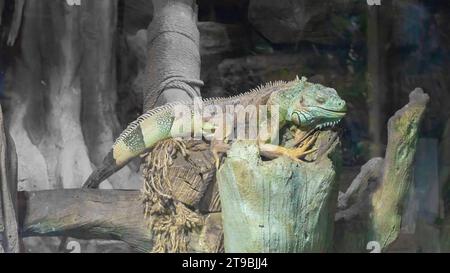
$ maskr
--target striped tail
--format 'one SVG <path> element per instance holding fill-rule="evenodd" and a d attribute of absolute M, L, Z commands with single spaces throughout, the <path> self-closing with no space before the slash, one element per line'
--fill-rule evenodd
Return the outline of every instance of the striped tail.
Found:
<path fill-rule="evenodd" d="M 101 167 L 94 171 L 88 178 L 85 182 L 82 187 L 85 188 L 98 188 L 101 182 L 102 182 L 116 172 L 126 165 L 126 164 L 121 165 L 117 165 L 115 160 L 114 160 L 112 151 L 110 151 L 106 157 L 105 157 Z"/>

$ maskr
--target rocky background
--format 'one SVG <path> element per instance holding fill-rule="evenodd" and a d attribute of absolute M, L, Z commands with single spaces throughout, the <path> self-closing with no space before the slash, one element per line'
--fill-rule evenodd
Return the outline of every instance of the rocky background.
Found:
<path fill-rule="evenodd" d="M 431 97 L 421 132 L 425 149 L 434 151 L 430 158 L 436 158 L 435 181 L 424 186 L 417 181 L 417 191 L 438 202 L 423 213 L 432 215 L 431 225 L 443 225 L 445 216 L 450 169 L 450 80 L 448 76 L 450 65 L 450 3 L 445 0 L 413 0 L 381 1 L 381 5 L 375 9 L 362 0 L 213 0 L 198 0 L 198 24 L 201 42 L 201 78 L 205 84 L 201 91 L 203 97 L 227 96 L 237 94 L 271 80 L 289 80 L 299 75 L 335 88 L 348 103 L 348 115 L 339 127 L 342 141 L 342 171 L 340 187 L 343 192 L 364 163 L 372 157 L 382 155 L 386 144 L 386 123 L 388 118 L 408 101 L 408 94 L 416 87 L 422 87 Z M 74 36 L 66 42 L 81 48 L 75 52 L 55 52 L 47 47 L 66 37 L 59 27 L 59 16 L 77 6 L 77 1 L 0 0 L 2 14 L 0 60 L 0 97 L 10 129 L 18 148 L 19 160 L 29 167 L 19 169 L 19 189 L 38 189 L 79 186 L 74 181 L 81 181 L 91 170 L 90 162 L 97 165 L 106 148 L 125 126 L 142 113 L 143 98 L 141 92 L 145 85 L 147 28 L 153 17 L 152 3 L 148 0 L 120 0 L 100 5 L 92 5 L 90 9 L 111 9 L 109 18 L 97 17 L 98 13 L 82 10 L 88 4 L 87 0 L 80 0 L 80 16 L 70 28 Z M 139 188 L 138 164 L 132 164 L 109 186 L 115 188 Z M 59 111 L 54 107 L 65 101 L 78 103 L 83 111 L 74 116 L 58 119 Z M 71 143 L 72 139 L 56 129 L 63 120 L 78 120 L 81 114 L 81 122 L 68 123 L 67 128 L 81 127 L 74 132 L 82 133 L 80 142 Z M 70 165 L 79 168 L 70 176 L 57 162 L 64 158 L 71 158 Z M 48 249 L 35 242 L 30 244 L 31 251 L 55 251 L 52 242 Z M 17 8 L 23 5 L 22 22 L 14 35 Z M 50 68 L 53 61 L 64 75 L 61 81 L 52 76 L 55 71 Z M 74 90 L 69 97 L 63 95 L 56 86 L 68 86 Z M 97 247 L 106 251 L 121 250 L 113 246 L 100 243 Z M 30 179 L 33 168 L 47 170 L 36 178 Z M 83 72 L 75 85 L 69 75 L 78 75 L 79 68 Z M 66 150 L 62 148 L 75 144 L 86 150 Z M 438 186 L 438 192 L 429 193 L 434 182 Z M 34 73 L 45 70 L 44 76 Z"/>

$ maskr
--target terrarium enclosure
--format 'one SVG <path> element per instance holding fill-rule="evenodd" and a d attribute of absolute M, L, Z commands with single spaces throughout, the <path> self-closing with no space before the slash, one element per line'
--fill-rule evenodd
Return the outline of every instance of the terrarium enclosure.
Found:
<path fill-rule="evenodd" d="M 450 1 L 443 0 L 162 0 L 0 0 L 0 252 L 237 252 L 242 253 L 297 252 L 450 252 Z M 188 104 L 200 97 L 223 108 L 228 104 L 265 106 L 280 103 L 283 122 L 270 132 L 281 140 L 275 145 L 255 139 L 246 140 L 227 138 L 220 143 L 207 137 L 191 140 L 163 134 L 173 119 L 170 105 Z M 338 120 L 325 120 L 312 110 L 334 104 L 342 108 L 327 111 L 327 115 L 340 115 Z M 82 186 L 86 181 L 102 182 L 99 189 Z M 280 95 L 293 90 L 301 95 L 290 100 Z M 129 134 L 140 127 L 139 136 Z M 208 120 L 200 131 L 207 131 Z"/>

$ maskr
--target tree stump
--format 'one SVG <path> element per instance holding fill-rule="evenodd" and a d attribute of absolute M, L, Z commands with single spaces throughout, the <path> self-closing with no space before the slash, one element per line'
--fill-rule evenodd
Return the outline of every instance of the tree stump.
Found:
<path fill-rule="evenodd" d="M 333 232 L 334 211 L 336 200 L 336 166 L 337 160 L 334 156 L 338 142 L 336 135 L 328 131 L 321 134 L 317 142 L 319 146 L 319 155 L 315 161 L 298 163 L 284 157 L 269 161 L 262 160 L 255 142 L 239 141 L 233 144 L 223 165 L 217 173 L 217 178 L 222 206 L 225 252 L 324 252 L 329 250 L 331 245 Z"/>

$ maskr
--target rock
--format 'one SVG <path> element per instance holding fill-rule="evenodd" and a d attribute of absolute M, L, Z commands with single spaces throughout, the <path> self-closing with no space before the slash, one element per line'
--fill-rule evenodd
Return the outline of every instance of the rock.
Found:
<path fill-rule="evenodd" d="M 335 72 L 332 71 L 339 71 L 339 65 L 335 59 L 330 59 L 328 56 L 318 55 L 311 51 L 305 52 L 302 54 L 275 54 L 248 56 L 240 58 L 226 59 L 221 62 L 218 68 L 223 88 L 228 92 L 227 95 L 231 95 L 246 91 L 259 85 L 264 82 L 282 80 L 293 80 L 297 75 L 310 77 L 319 71 L 321 74 L 330 75 L 325 80 L 323 76 L 312 77 L 324 84 L 328 84 L 330 79 Z"/>
<path fill-rule="evenodd" d="M 227 24 L 222 24 L 214 22 L 198 22 L 197 26 L 200 32 L 200 53 L 203 57 L 211 55 L 218 54 L 229 53 L 235 51 L 241 51 L 245 47 L 246 41 L 245 31 L 243 27 L 237 25 Z"/>
<path fill-rule="evenodd" d="M 137 57 L 138 65 L 141 66 L 145 66 L 145 64 L 147 53 L 146 54 L 147 48 L 146 50 L 147 44 L 147 34 L 145 29 L 142 29 L 137 31 L 134 35 L 127 35 L 126 37 L 127 43 L 129 46 L 130 51 Z"/>
<path fill-rule="evenodd" d="M 225 57 L 238 55 L 242 55 L 249 46 L 249 41 L 244 27 L 240 25 L 215 23 L 216 22 L 198 22 L 198 26 L 200 34 L 201 73 L 201 79 L 204 81 L 205 85 L 202 89 L 202 97 L 211 97 L 224 96 L 224 91 L 218 69 L 219 65 Z"/>
<path fill-rule="evenodd" d="M 289 1 L 250 0 L 248 11 L 248 17 L 249 21 L 255 28 L 260 33 L 273 43 L 278 44 L 295 44 L 301 41 L 309 41 L 324 44 L 336 44 L 343 37 L 335 33 L 342 34 L 343 31 L 350 30 L 352 23 L 348 16 L 342 17 L 339 15 L 343 12 L 347 13 L 355 7 L 361 7 L 346 0 L 334 1 L 307 0 Z"/>
<path fill-rule="evenodd" d="M 142 29 L 146 29 L 150 23 L 153 17 L 153 6 L 152 1 L 146 0 L 128 0 L 123 2 L 123 29 L 126 34 L 135 34 L 138 30 Z"/>

